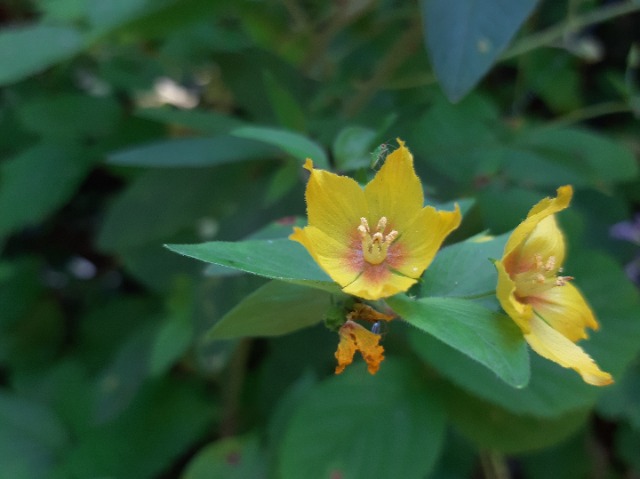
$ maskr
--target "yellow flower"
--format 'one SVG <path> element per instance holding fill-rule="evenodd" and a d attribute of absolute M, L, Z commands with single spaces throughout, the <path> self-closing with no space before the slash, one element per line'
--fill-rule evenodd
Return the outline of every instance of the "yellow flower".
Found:
<path fill-rule="evenodd" d="M 580 292 L 569 281 L 574 278 L 559 275 L 565 258 L 565 243 L 563 235 L 555 220 L 554 214 L 568 207 L 573 193 L 570 185 L 558 188 L 556 198 L 545 198 L 532 208 L 527 217 L 513 232 L 506 244 L 502 260 L 495 263 L 498 273 L 497 296 L 503 308 L 521 329 L 527 342 L 538 354 L 567 368 L 572 368 L 580 374 L 585 382 L 602 387 L 613 382 L 611 375 L 602 371 L 588 354 L 574 343 L 587 337 L 586 328 L 598 329 L 598 324 L 590 308 Z"/>
<path fill-rule="evenodd" d="M 413 168 L 413 157 L 402 141 L 398 140 L 400 147 L 388 156 L 383 166 L 371 182 L 363 188 L 353 179 L 313 168 L 312 160 L 307 159 L 305 167 L 311 174 L 306 190 L 306 199 L 309 224 L 304 229 L 296 228 L 289 238 L 302 244 L 325 272 L 349 294 L 371 300 L 387 297 L 407 290 L 414 284 L 431 262 L 446 236 L 460 224 L 461 216 L 458 206 L 453 212 L 440 212 L 429 206 L 425 207 L 422 185 Z"/>

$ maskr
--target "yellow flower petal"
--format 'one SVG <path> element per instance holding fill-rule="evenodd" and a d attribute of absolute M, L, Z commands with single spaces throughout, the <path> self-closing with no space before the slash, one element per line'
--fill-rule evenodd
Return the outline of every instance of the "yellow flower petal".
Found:
<path fill-rule="evenodd" d="M 369 214 L 363 190 L 357 182 L 349 177 L 337 175 L 323 170 L 313 169 L 312 161 L 308 160 L 305 166 L 311 173 L 306 190 L 306 200 L 309 225 L 316 227 L 339 242 L 346 244 L 351 240 L 350 236 L 360 224 L 360 218 Z"/>
<path fill-rule="evenodd" d="M 573 342 L 589 337 L 584 328 L 598 329 L 598 324 L 590 308 L 581 294 L 571 283 L 549 289 L 541 295 L 534 298 L 529 298 L 529 302 L 537 315 L 552 327 Z"/>
<path fill-rule="evenodd" d="M 557 189 L 557 198 L 546 198 L 542 200 L 531 209 L 526 219 L 514 230 L 506 244 L 504 252 L 505 266 L 508 271 L 512 271 L 512 264 L 517 258 L 512 258 L 512 253 L 523 244 L 529 235 L 543 219 L 567 208 L 571 200 L 573 192 L 572 187 L 568 185 Z"/>
<path fill-rule="evenodd" d="M 391 267 L 406 276 L 413 278 L 418 278 L 430 264 L 447 236 L 460 225 L 462 217 L 457 203 L 453 212 L 443 211 L 437 211 L 431 206 L 424 207 L 410 224 L 404 228 L 396 242 L 397 246 L 401 251 L 397 258 L 391 256 L 389 262 Z"/>
<path fill-rule="evenodd" d="M 514 259 L 515 271 L 522 271 L 530 268 L 535 256 L 538 255 L 543 258 L 554 257 L 556 271 L 561 267 L 564 261 L 566 247 L 563 233 L 557 225 L 554 214 L 543 218 L 532 230 L 521 245 L 513 254 L 517 254 L 517 259 Z"/>
<path fill-rule="evenodd" d="M 371 332 L 362 326 L 352 321 L 348 321 L 339 329 L 340 341 L 335 356 L 338 362 L 335 372 L 337 374 L 342 373 L 347 366 L 352 363 L 355 352 L 359 350 L 367 364 L 369 373 L 374 374 L 378 371 L 380 363 L 384 358 L 384 348 L 378 344 L 382 336 Z"/>
<path fill-rule="evenodd" d="M 402 141 L 398 140 L 400 147 L 387 156 L 384 164 L 371 182 L 366 185 L 364 193 L 369 210 L 367 219 L 372 223 L 376 222 L 383 216 L 390 220 L 390 228 L 401 231 L 408 225 L 423 207 L 424 199 L 422 185 L 414 170 L 413 157 Z"/>
<path fill-rule="evenodd" d="M 407 290 L 418 280 L 396 274 L 391 271 L 384 265 L 379 265 L 373 266 L 367 265 L 364 271 L 354 281 L 343 288 L 343 292 L 368 300 L 375 300 L 388 297 Z"/>
<path fill-rule="evenodd" d="M 533 311 L 531 306 L 520 301 L 515 295 L 516 285 L 507 272 L 502 261 L 496 261 L 495 265 L 498 274 L 498 278 L 496 291 L 496 295 L 503 309 L 516 323 L 525 334 L 530 332 L 530 327 L 529 322 L 533 315 Z"/>
<path fill-rule="evenodd" d="M 597 386 L 604 386 L 613 383 L 613 379 L 610 374 L 602 371 L 589 355 L 578 346 L 547 324 L 540 318 L 535 317 L 530 321 L 531 329 L 531 333 L 524 335 L 526 340 L 532 348 L 535 351 L 540 355 L 566 368 L 571 368 L 578 372 L 586 383 Z"/>
<path fill-rule="evenodd" d="M 318 228 L 313 226 L 308 226 L 303 229 L 298 228 L 294 228 L 294 233 L 288 238 L 300 242 L 310 253 L 314 259 L 327 274 L 342 287 L 353 282 L 361 272 L 363 260 L 357 250 L 351 249 L 351 242 L 342 242 L 327 234 Z"/>

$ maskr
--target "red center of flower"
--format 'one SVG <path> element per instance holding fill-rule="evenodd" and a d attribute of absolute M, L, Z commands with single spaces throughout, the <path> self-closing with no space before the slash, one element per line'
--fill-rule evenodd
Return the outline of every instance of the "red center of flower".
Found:
<path fill-rule="evenodd" d="M 398 232 L 394 229 L 385 235 L 385 230 L 387 227 L 387 218 L 383 216 L 378 222 L 375 232 L 372 232 L 365 217 L 361 218 L 361 223 L 357 229 L 361 239 L 363 257 L 369 264 L 376 265 L 381 263 L 386 259 L 389 247 L 398 236 Z"/>

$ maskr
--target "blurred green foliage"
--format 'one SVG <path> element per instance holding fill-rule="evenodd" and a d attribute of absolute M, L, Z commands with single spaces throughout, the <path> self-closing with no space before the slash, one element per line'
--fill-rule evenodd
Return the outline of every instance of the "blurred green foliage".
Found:
<path fill-rule="evenodd" d="M 499 477 L 510 469 L 523 477 L 631 477 L 640 473 L 640 302 L 638 290 L 621 268 L 638 254 L 638 246 L 610 237 L 609 228 L 640 209 L 638 2 L 460 0 L 380 1 L 138 0 L 31 0 L 2 2 L 0 14 L 0 245 L 0 476 L 15 479 L 66 478 L 343 478 Z M 413 303 L 401 297 L 388 301 L 408 322 L 392 321 L 383 335 L 387 358 L 375 377 L 357 363 L 340 376 L 333 376 L 336 335 L 319 324 L 340 293 L 304 251 L 285 238 L 305 214 L 303 160 L 310 156 L 317 167 L 347 173 L 365 181 L 397 139 L 404 139 L 412 151 L 430 203 L 444 205 L 457 201 L 464 207 L 464 222 L 426 272 Z M 506 236 L 537 201 L 565 183 L 576 187 L 573 206 L 559 217 L 570 244 L 567 268 L 591 304 L 602 326 L 584 346 L 617 381 L 606 389 L 585 385 L 576 374 L 528 353 L 520 335 L 498 310 L 495 298 L 481 297 L 496 278 L 488 258 L 499 258 Z M 464 240 L 487 230 L 498 237 L 475 246 Z M 209 266 L 164 248 L 164 244 L 188 256 L 216 264 Z"/>

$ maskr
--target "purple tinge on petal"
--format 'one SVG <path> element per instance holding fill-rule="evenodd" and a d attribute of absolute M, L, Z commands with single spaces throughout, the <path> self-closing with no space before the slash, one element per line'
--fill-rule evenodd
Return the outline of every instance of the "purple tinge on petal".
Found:
<path fill-rule="evenodd" d="M 640 214 L 636 214 L 634 220 L 635 221 L 627 221 L 618 223 L 614 225 L 610 228 L 610 235 L 615 238 L 629 241 L 634 243 L 640 245 Z"/>

